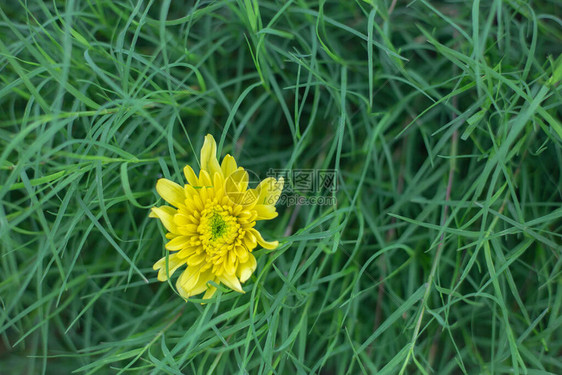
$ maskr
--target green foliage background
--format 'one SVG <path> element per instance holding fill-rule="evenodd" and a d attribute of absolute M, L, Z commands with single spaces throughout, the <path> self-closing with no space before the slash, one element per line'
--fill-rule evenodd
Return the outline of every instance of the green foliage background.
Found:
<path fill-rule="evenodd" d="M 562 27 L 560 3 L 556 0 L 432 1 L 218 1 L 0 0 L 0 335 L 0 374 L 138 373 L 143 374 L 395 374 L 562 374 L 562 235 L 562 126 L 561 121 Z M 269 168 L 338 170 L 337 205 L 279 206 L 280 217 L 259 227 L 266 238 L 282 241 L 278 251 L 257 250 L 258 270 L 244 286 L 245 295 L 222 291 L 208 304 L 182 301 L 171 284 L 158 282 L 151 265 L 164 254 L 162 225 L 148 217 L 149 207 L 161 202 L 153 187 L 160 176 L 181 182 L 184 164 L 197 165 L 198 153 L 207 132 L 220 139 L 220 154 L 232 153 L 240 164 L 264 178 Z M 308 198 L 326 193 L 295 192 Z"/>

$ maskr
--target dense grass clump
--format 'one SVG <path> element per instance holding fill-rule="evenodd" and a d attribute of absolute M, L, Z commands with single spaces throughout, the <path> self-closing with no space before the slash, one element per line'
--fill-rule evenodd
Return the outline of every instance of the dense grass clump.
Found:
<path fill-rule="evenodd" d="M 434 374 L 562 374 L 562 58 L 562 22 L 559 1 L 385 1 L 229 0 L 221 1 L 0 0 L 0 335 L 0 374 L 136 373 L 145 374 Z M 274 168 L 289 176 L 279 217 L 259 226 L 265 237 L 282 242 L 276 251 L 257 250 L 258 267 L 242 294 L 220 290 L 207 305 L 199 299 L 185 303 L 174 291 L 174 283 L 159 283 L 151 265 L 164 254 L 164 228 L 148 216 L 150 207 L 162 203 L 154 188 L 158 177 L 181 181 L 184 164 L 195 166 L 205 133 L 216 136 L 221 156 L 228 153 L 262 180 Z M 305 188 L 297 175 L 321 170 L 336 171 L 336 189 Z"/>

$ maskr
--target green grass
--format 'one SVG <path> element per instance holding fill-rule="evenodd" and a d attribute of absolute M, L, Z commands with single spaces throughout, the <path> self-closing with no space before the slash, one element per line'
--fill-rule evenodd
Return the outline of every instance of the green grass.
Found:
<path fill-rule="evenodd" d="M 206 1 L 0 0 L 0 374 L 295 374 L 562 374 L 562 95 L 562 9 L 556 0 L 454 1 L 267 1 L 247 0 Z M 197 167 L 198 153 L 206 133 L 215 135 L 222 156 L 231 152 L 241 164 L 264 179 L 269 169 L 337 169 L 338 175 L 337 205 L 279 205 L 279 218 L 258 226 L 266 238 L 281 240 L 277 251 L 257 250 L 258 270 L 244 286 L 245 294 L 220 291 L 211 303 L 183 302 L 170 283 L 159 283 L 151 265 L 164 254 L 164 230 L 157 220 L 148 219 L 149 207 L 162 203 L 154 188 L 161 176 L 180 182 L 185 163 Z"/>

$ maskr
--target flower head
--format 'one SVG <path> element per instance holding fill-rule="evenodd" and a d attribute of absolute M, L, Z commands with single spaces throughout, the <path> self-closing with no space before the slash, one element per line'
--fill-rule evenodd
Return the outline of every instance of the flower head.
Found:
<path fill-rule="evenodd" d="M 212 135 L 207 135 L 201 151 L 199 176 L 188 164 L 183 170 L 188 183 L 183 186 L 166 179 L 157 180 L 156 190 L 163 199 L 173 206 L 153 207 L 150 216 L 160 219 L 167 231 L 166 238 L 170 240 L 164 247 L 172 253 L 156 262 L 153 267 L 158 273 L 158 280 L 165 281 L 182 266 L 187 266 L 178 279 L 176 285 L 178 291 L 184 299 L 206 292 L 203 298 L 210 298 L 217 289 L 208 282 L 221 283 L 234 290 L 243 293 L 241 284 L 248 280 L 256 268 L 257 263 L 252 251 L 258 244 L 265 249 L 275 249 L 278 245 L 278 241 L 265 241 L 261 235 L 255 228 L 256 221 L 274 219 L 277 215 L 275 205 L 283 188 L 283 179 L 266 178 L 254 189 L 248 189 L 248 173 L 242 167 L 238 167 L 234 158 L 227 154 L 220 165 L 216 156 L 216 143 Z"/>

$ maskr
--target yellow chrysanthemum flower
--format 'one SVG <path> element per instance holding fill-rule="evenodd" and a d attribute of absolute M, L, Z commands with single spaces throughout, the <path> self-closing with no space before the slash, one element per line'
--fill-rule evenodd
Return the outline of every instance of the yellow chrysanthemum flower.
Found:
<path fill-rule="evenodd" d="M 238 292 L 244 293 L 241 284 L 248 280 L 256 268 L 257 263 L 252 251 L 258 244 L 267 249 L 275 249 L 278 245 L 278 241 L 266 242 L 255 228 L 256 221 L 273 219 L 278 215 L 275 206 L 283 188 L 283 179 L 266 178 L 254 189 L 248 189 L 248 173 L 242 167 L 238 167 L 234 158 L 227 154 L 220 165 L 216 156 L 216 143 L 212 135 L 207 135 L 201 150 L 199 177 L 188 164 L 183 170 L 188 183 L 183 187 L 167 179 L 157 180 L 156 189 L 160 196 L 173 206 L 153 207 L 149 217 L 159 218 L 168 232 L 165 237 L 170 240 L 165 246 L 167 250 L 174 252 L 156 262 L 153 267 L 158 273 L 158 280 L 165 281 L 181 266 L 188 265 L 178 279 L 176 285 L 178 291 L 184 299 L 205 292 L 204 299 L 210 298 L 217 290 L 207 282 L 221 283 Z"/>

